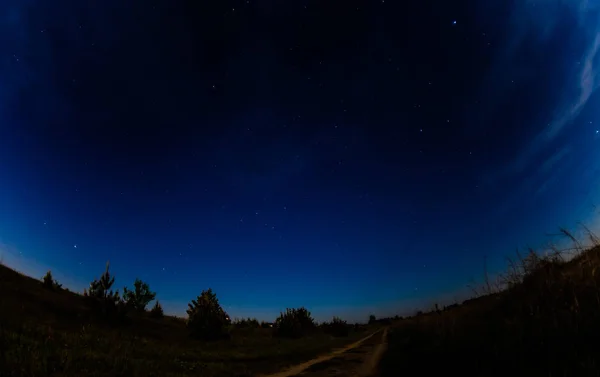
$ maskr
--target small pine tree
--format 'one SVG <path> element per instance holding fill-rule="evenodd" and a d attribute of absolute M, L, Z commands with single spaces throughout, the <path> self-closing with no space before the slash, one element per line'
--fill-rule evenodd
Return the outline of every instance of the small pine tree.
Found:
<path fill-rule="evenodd" d="M 369 317 L 369 322 L 367 323 L 371 324 L 374 324 L 376 321 L 376 316 L 372 314 Z"/>
<path fill-rule="evenodd" d="M 155 299 L 156 293 L 151 291 L 149 287 L 148 283 L 144 282 L 137 278 L 135 279 L 133 291 L 128 290 L 126 286 L 123 289 L 123 299 L 127 305 L 137 311 L 144 311 L 149 302 Z"/>
<path fill-rule="evenodd" d="M 91 282 L 89 287 L 88 292 L 89 297 L 92 297 L 105 300 L 111 300 L 116 296 L 118 299 L 118 291 L 115 293 L 111 290 L 114 283 L 115 277 L 110 274 L 109 268 L 109 264 L 107 261 L 105 272 L 101 275 L 100 279 L 96 279 Z"/>
<path fill-rule="evenodd" d="M 85 290 L 83 294 L 94 302 L 99 304 L 99 310 L 105 315 L 107 315 L 118 310 L 121 314 L 124 310 L 124 306 L 118 291 L 113 291 L 112 287 L 114 283 L 115 277 L 110 275 L 109 268 L 109 264 L 107 261 L 105 272 L 101 275 L 100 279 L 96 279 L 91 282 L 87 292 Z"/>
<path fill-rule="evenodd" d="M 62 288 L 62 284 L 60 284 L 54 279 L 52 274 L 50 270 L 49 269 L 42 279 L 43 286 L 49 289 L 54 289 L 59 290 Z"/>
<path fill-rule="evenodd" d="M 150 311 L 150 316 L 154 318 L 162 318 L 164 315 L 163 309 L 159 301 L 157 300 L 155 303 L 155 304 Z"/>
<path fill-rule="evenodd" d="M 215 293 L 210 288 L 203 292 L 198 296 L 196 300 L 192 300 L 188 305 L 187 313 L 188 317 L 187 326 L 192 337 L 207 340 L 215 340 L 227 336 L 226 327 L 230 322 L 229 317 L 220 305 Z"/>

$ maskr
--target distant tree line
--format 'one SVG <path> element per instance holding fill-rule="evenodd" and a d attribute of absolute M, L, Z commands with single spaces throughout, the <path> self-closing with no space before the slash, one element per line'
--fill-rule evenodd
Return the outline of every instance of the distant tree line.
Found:
<path fill-rule="evenodd" d="M 273 323 L 265 322 L 260 322 L 255 318 L 245 318 L 232 320 L 219 303 L 216 293 L 210 288 L 203 291 L 188 304 L 186 324 L 191 337 L 206 340 L 228 339 L 231 328 L 246 329 L 253 329 L 265 328 L 272 329 L 273 336 L 284 338 L 300 338 L 318 331 L 337 337 L 345 337 L 352 331 L 356 332 L 365 330 L 365 326 L 357 324 L 352 325 L 338 317 L 333 317 L 332 320 L 317 324 L 309 310 L 304 307 L 287 309 L 280 314 Z M 114 289 L 115 276 L 110 272 L 110 264 L 107 263 L 104 272 L 97 278 L 90 282 L 89 287 L 83 290 L 83 296 L 94 314 L 100 318 L 113 322 L 129 321 L 141 315 L 147 315 L 152 318 L 162 318 L 164 314 L 163 308 L 148 283 L 136 277 L 132 288 L 124 287 L 121 295 L 118 289 Z M 50 290 L 61 290 L 62 286 L 53 277 L 50 270 L 42 279 L 42 285 Z M 385 322 L 381 319 L 377 320 L 373 314 L 369 318 L 369 324 Z M 155 300 L 154 305 L 147 311 L 148 305 Z"/>

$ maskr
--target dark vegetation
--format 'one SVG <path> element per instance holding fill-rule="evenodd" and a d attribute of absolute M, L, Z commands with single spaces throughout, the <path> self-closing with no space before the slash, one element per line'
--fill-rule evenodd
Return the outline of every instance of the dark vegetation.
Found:
<path fill-rule="evenodd" d="M 316 330 L 316 325 L 313 318 L 312 319 L 311 314 L 306 308 L 302 307 L 297 309 L 286 309 L 286 311 L 281 313 L 279 317 L 276 320 L 274 326 L 274 335 L 280 337 L 295 338 L 299 338 Z"/>
<path fill-rule="evenodd" d="M 241 318 L 243 319 L 238 319 L 233 322 L 233 325 L 239 328 L 259 328 L 261 327 L 261 323 L 255 318 L 249 318 L 245 319 Z"/>
<path fill-rule="evenodd" d="M 278 371 L 287 366 L 302 362 L 368 335 L 377 326 L 348 325 L 338 318 L 327 324 L 317 325 L 306 308 L 286 309 L 273 324 L 250 318 L 232 321 L 220 305 L 215 293 L 210 289 L 204 291 L 188 305 L 188 320 L 167 315 L 148 284 L 136 278 L 132 289 L 124 288 L 121 295 L 114 287 L 115 278 L 107 265 L 101 276 L 93 280 L 82 295 L 63 289 L 49 271 L 40 281 L 23 275 L 0 264 L 0 376 L 247 376 Z"/>
<path fill-rule="evenodd" d="M 187 326 L 190 331 L 191 336 L 198 339 L 211 340 L 223 339 L 228 337 L 227 327 L 230 323 L 229 317 L 220 305 L 216 295 L 211 289 L 202 292 L 200 296 L 195 300 L 188 304 L 188 308 L 187 312 L 188 316 Z"/>
<path fill-rule="evenodd" d="M 347 324 L 347 322 L 338 317 L 333 317 L 332 321 L 321 324 L 321 326 L 324 332 L 332 335 L 338 337 L 344 337 L 348 336 L 352 326 Z"/>
<path fill-rule="evenodd" d="M 396 376 L 417 370 L 421 375 L 456 374 L 463 376 L 599 376 L 600 370 L 600 244 L 595 236 L 589 235 L 595 246 L 585 249 L 575 242 L 574 255 L 565 259 L 566 253 L 555 251 L 540 255 L 531 250 L 527 255 L 508 259 L 508 271 L 492 281 L 484 271 L 484 284 L 474 290 L 475 298 L 445 306 L 436 305 L 428 312 L 419 311 L 412 317 L 377 318 L 371 314 L 368 325 L 349 324 L 337 317 L 318 325 L 307 308 L 285 309 L 273 323 L 261 322 L 254 318 L 230 320 L 211 288 L 204 291 L 188 304 L 188 319 L 167 316 L 147 282 L 136 279 L 132 289 L 124 288 L 121 295 L 113 288 L 115 279 L 107 265 L 105 271 L 80 295 L 64 289 L 49 272 L 39 281 L 0 265 L 0 376 L 249 376 L 277 371 L 358 339 L 383 326 L 391 326 L 388 336 L 388 349 L 380 365 L 381 376 Z"/>
<path fill-rule="evenodd" d="M 157 300 L 155 303 L 155 304 L 150 311 L 150 316 L 153 318 L 160 318 L 164 317 L 164 312 L 162 307 L 159 301 Z"/>
<path fill-rule="evenodd" d="M 570 233 L 562 231 L 576 243 L 573 249 L 561 252 L 555 249 L 542 256 L 530 250 L 528 255 L 508 259 L 508 272 L 492 281 L 486 273 L 482 287 L 474 290 L 476 297 L 467 301 L 442 308 L 436 307 L 428 313 L 421 313 L 396 323 L 388 334 L 389 346 L 380 366 L 383 376 L 398 376 L 404 371 L 419 371 L 420 375 L 452 374 L 470 376 L 600 376 L 600 245 L 597 238 L 590 234 L 590 238 L 594 246 L 585 250 Z M 565 257 L 575 251 L 575 256 Z"/>
<path fill-rule="evenodd" d="M 59 284 L 53 277 L 51 271 L 48 271 L 44 276 L 42 279 L 43 286 L 48 289 L 54 290 L 58 290 L 62 289 L 62 284 Z"/>
<path fill-rule="evenodd" d="M 127 287 L 124 287 L 123 292 L 123 297 L 125 304 L 134 310 L 141 312 L 145 311 L 148 304 L 155 299 L 156 293 L 151 291 L 148 284 L 144 282 L 137 278 L 134 283 L 134 288 L 131 292 Z"/>

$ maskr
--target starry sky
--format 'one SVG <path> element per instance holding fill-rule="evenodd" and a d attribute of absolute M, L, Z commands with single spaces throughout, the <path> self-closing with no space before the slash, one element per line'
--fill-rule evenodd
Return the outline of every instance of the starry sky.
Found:
<path fill-rule="evenodd" d="M 482 279 L 484 260 L 491 273 L 503 271 L 506 257 L 519 248 L 544 246 L 560 226 L 575 229 L 579 221 L 599 230 L 600 176 L 600 98 L 596 93 L 600 80 L 600 6 L 597 0 L 444 1 L 438 0 L 325 2 L 313 0 L 126 1 L 10 0 L 0 2 L 0 249 L 2 262 L 38 278 L 49 268 L 69 288 L 81 291 L 110 261 L 118 289 L 139 277 L 149 282 L 170 314 L 184 315 L 187 302 L 211 286 L 231 316 L 253 316 L 270 321 L 285 307 L 307 306 L 320 321 L 338 314 L 350 320 L 365 320 L 370 312 L 380 316 L 406 313 L 435 302 L 463 297 L 470 281 Z"/>

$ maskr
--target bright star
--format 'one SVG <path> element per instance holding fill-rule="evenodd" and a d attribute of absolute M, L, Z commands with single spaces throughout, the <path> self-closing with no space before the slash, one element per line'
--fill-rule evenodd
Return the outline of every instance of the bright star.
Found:
<path fill-rule="evenodd" d="M 73 244 L 75 245 L 72 247 L 77 248 L 77 244 Z"/>
<path fill-rule="evenodd" d="M 455 19 L 453 22 L 453 25 L 456 25 L 457 23 L 457 22 Z"/>

